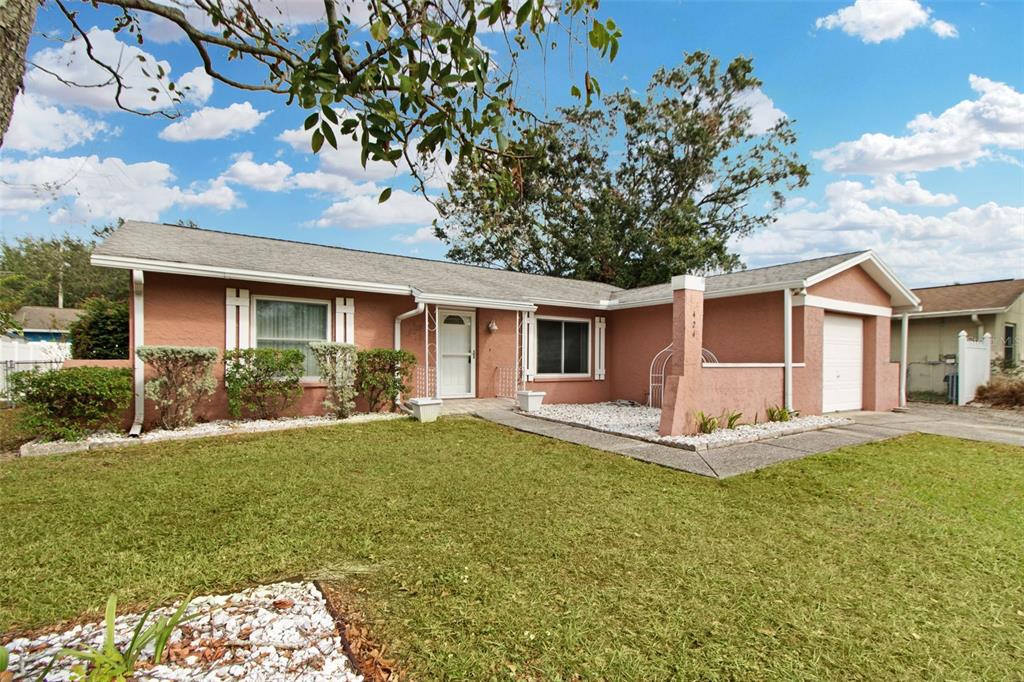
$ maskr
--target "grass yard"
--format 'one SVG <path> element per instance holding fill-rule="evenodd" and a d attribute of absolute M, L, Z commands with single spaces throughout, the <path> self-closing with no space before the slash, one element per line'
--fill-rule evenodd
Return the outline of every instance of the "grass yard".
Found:
<path fill-rule="evenodd" d="M 390 654 L 415 678 L 656 679 L 1021 679 L 1024 662 L 1024 449 L 928 436 L 912 436 L 790 463 L 727 481 L 708 480 L 465 418 L 425 425 L 398 421 L 166 444 L 71 456 L 0 462 L 0 631 L 48 624 L 100 608 L 109 591 L 135 604 L 190 591 L 213 592 L 295 576 L 334 577 L 360 604 Z"/>

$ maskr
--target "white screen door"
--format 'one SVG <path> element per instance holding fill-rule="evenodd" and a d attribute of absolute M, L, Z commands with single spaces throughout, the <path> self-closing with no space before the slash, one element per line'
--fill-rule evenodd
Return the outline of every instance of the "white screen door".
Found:
<path fill-rule="evenodd" d="M 441 310 L 439 314 L 440 323 L 438 328 L 440 357 L 440 398 L 468 397 L 475 397 L 475 315 L 472 313 Z"/>

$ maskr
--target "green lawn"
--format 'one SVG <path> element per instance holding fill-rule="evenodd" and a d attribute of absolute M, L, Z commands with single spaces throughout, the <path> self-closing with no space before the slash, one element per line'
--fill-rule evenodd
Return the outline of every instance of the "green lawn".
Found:
<path fill-rule="evenodd" d="M 0 630 L 53 623 L 101 606 L 107 593 L 116 590 L 123 602 L 143 603 L 175 593 L 219 591 L 296 576 L 333 576 L 356 595 L 388 650 L 415 678 L 656 679 L 1020 679 L 1024 664 L 1024 450 L 922 435 L 844 450 L 725 481 L 709 480 L 467 419 L 448 419 L 431 426 L 398 421 L 149 446 L 91 454 L 0 462 Z"/>

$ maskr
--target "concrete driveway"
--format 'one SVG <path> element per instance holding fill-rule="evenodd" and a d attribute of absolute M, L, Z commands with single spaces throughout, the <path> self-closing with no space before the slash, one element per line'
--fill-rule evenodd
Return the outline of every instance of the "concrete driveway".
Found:
<path fill-rule="evenodd" d="M 856 412 L 843 414 L 854 420 L 857 427 L 878 429 L 882 433 L 889 431 L 894 435 L 912 432 L 917 432 L 1014 445 L 1024 446 L 1024 412 L 968 406 L 939 405 L 924 403 L 910 403 L 906 412 Z"/>

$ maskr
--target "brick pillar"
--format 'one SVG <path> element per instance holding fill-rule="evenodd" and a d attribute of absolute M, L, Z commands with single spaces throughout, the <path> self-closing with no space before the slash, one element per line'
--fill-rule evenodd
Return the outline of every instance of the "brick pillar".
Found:
<path fill-rule="evenodd" d="M 659 431 L 660 435 L 679 435 L 695 432 L 694 409 L 695 399 L 701 389 L 703 319 L 704 277 L 681 275 L 672 278 L 673 298 L 673 353 L 665 380 L 664 395 Z"/>

